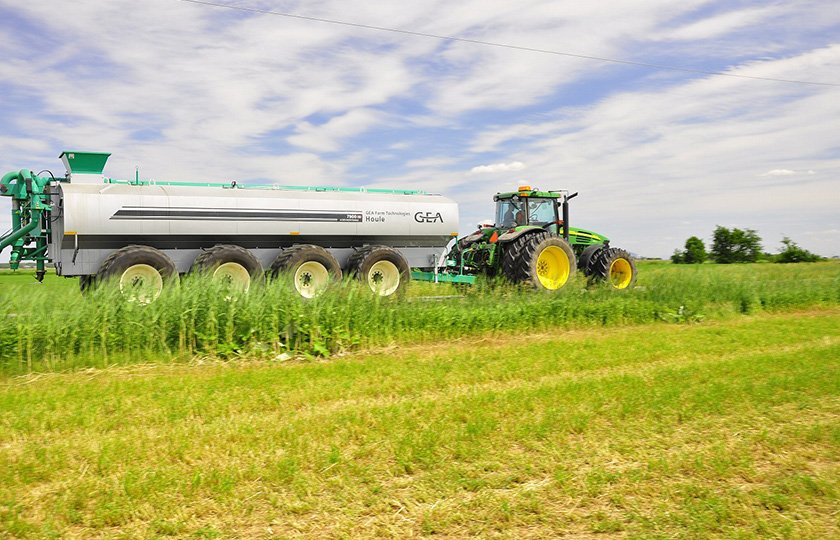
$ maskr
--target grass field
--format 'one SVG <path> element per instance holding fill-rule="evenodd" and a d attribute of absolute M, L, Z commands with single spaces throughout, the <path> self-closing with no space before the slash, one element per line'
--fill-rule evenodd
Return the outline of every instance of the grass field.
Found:
<path fill-rule="evenodd" d="M 442 290 L 420 286 L 406 302 L 375 299 L 348 285 L 314 302 L 300 302 L 280 286 L 246 298 L 227 299 L 211 287 L 184 287 L 148 306 L 128 305 L 105 293 L 82 299 L 74 282 L 52 276 L 41 286 L 18 276 L 0 275 L 0 360 L 0 538 L 427 538 L 825 539 L 840 535 L 840 266 L 832 264 L 680 267 L 643 263 L 638 289 L 622 294 L 577 285 L 553 297 L 486 285 L 447 302 L 419 300 Z"/>
<path fill-rule="evenodd" d="M 15 538 L 403 538 L 412 537 L 569 538 L 836 538 L 840 532 L 840 337 L 840 309 L 825 308 L 801 312 L 741 317 L 698 325 L 647 325 L 512 335 L 356 353 L 323 361 L 269 365 L 263 362 L 145 365 L 7 378 L 0 389 L 0 534 Z"/>

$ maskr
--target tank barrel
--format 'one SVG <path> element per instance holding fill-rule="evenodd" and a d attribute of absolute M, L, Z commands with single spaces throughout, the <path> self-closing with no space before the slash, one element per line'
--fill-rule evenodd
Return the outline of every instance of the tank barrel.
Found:
<path fill-rule="evenodd" d="M 422 191 L 373 188 L 257 185 L 235 179 L 222 183 L 141 181 L 138 168 L 131 180 L 115 180 L 102 175 L 110 153 L 65 151 L 59 156 L 67 171 L 60 179 L 49 173 L 44 179 L 26 169 L 0 177 L 0 194 L 13 200 L 12 230 L 0 237 L 0 249 L 10 246 L 12 269 L 29 260 L 36 264 L 36 277 L 43 278 L 46 262 L 55 266 L 57 276 L 83 276 L 82 289 L 94 277 L 161 282 L 175 275 L 210 271 L 233 272 L 231 279 L 259 279 L 267 268 L 272 275 L 282 272 L 297 275 L 295 286 L 304 297 L 344 272 L 363 277 L 376 294 L 390 295 L 402 290 L 412 267 L 431 269 L 440 250 L 458 233 L 457 203 L 443 196 Z"/>

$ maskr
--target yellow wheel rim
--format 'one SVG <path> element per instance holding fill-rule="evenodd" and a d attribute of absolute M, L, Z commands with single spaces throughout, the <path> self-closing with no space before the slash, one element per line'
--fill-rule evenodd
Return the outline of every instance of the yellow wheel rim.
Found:
<path fill-rule="evenodd" d="M 326 268 L 320 263 L 313 261 L 307 261 L 299 266 L 294 274 L 294 284 L 297 291 L 305 298 L 312 298 L 324 291 L 329 281 L 329 274 Z"/>
<path fill-rule="evenodd" d="M 213 273 L 213 278 L 227 285 L 231 288 L 242 292 L 246 292 L 250 289 L 251 277 L 246 268 L 240 264 L 235 262 L 228 262 L 218 266 Z"/>
<path fill-rule="evenodd" d="M 150 303 L 157 299 L 161 292 L 163 287 L 163 281 L 161 275 L 154 267 L 144 264 L 136 264 L 126 269 L 120 277 L 119 282 L 120 292 L 130 301 L 145 305 Z"/>
<path fill-rule="evenodd" d="M 609 271 L 609 279 L 612 286 L 618 289 L 623 289 L 628 287 L 632 279 L 632 269 L 629 261 L 623 258 L 619 258 L 612 262 Z"/>
<path fill-rule="evenodd" d="M 395 264 L 387 260 L 383 260 L 374 263 L 367 274 L 368 284 L 373 292 L 382 296 L 388 296 L 394 293 L 399 288 L 400 282 L 400 275 L 399 270 Z"/>
<path fill-rule="evenodd" d="M 556 246 L 549 246 L 541 252 L 538 257 L 536 266 L 538 278 L 543 287 L 549 290 L 555 290 L 561 288 L 568 280 L 570 273 L 570 262 L 568 257 L 564 250 Z"/>

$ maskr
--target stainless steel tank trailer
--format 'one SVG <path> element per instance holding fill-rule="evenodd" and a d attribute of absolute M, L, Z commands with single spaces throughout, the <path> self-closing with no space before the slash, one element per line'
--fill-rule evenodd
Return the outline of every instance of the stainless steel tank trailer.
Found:
<path fill-rule="evenodd" d="M 0 195 L 12 198 L 12 228 L 0 238 L 0 251 L 11 246 L 10 267 L 15 271 L 23 261 L 35 261 L 37 279 L 42 280 L 48 263 L 53 265 L 58 276 L 79 277 L 83 292 L 97 282 L 115 282 L 124 294 L 147 302 L 157 297 L 168 282 L 177 282 L 181 273 L 205 273 L 247 289 L 251 284 L 284 273 L 291 275 L 296 290 L 304 297 L 314 297 L 332 281 L 349 274 L 368 284 L 374 293 L 386 296 L 403 292 L 410 279 L 473 284 L 477 274 L 502 275 L 549 291 L 561 288 L 578 268 L 619 288 L 631 287 L 636 277 L 635 265 L 628 253 L 609 247 L 609 240 L 600 234 L 568 227 L 568 192 L 542 192 L 528 188 L 496 196 L 498 223 L 458 240 L 458 208 L 454 200 L 424 191 L 269 185 L 140 181 L 138 172 L 134 180 L 115 180 L 102 175 L 109 153 L 64 151 L 60 156 L 68 172 L 62 178 L 26 170 L 5 174 L 0 181 Z M 503 211 L 518 211 L 516 222 L 504 223 Z"/>

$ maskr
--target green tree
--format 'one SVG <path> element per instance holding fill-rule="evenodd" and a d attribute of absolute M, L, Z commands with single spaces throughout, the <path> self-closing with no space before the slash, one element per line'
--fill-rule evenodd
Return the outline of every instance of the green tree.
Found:
<path fill-rule="evenodd" d="M 704 242 L 696 236 L 688 238 L 685 245 L 685 255 L 686 263 L 691 264 L 696 264 L 703 263 L 707 258 L 707 254 Z"/>
<path fill-rule="evenodd" d="M 782 241 L 784 248 L 775 258 L 775 262 L 780 263 L 818 262 L 822 258 L 820 256 L 812 253 L 800 247 L 792 240 L 788 237 L 784 237 Z"/>
<path fill-rule="evenodd" d="M 761 240 L 756 231 L 752 229 L 743 230 L 736 228 L 731 230 L 718 225 L 713 234 L 713 244 L 711 252 L 713 259 L 718 263 L 722 264 L 756 262 L 761 252 Z"/>
<path fill-rule="evenodd" d="M 696 236 L 692 236 L 686 240 L 684 251 L 675 250 L 675 252 L 670 259 L 676 264 L 696 264 L 703 263 L 707 258 L 707 253 L 703 241 Z"/>

